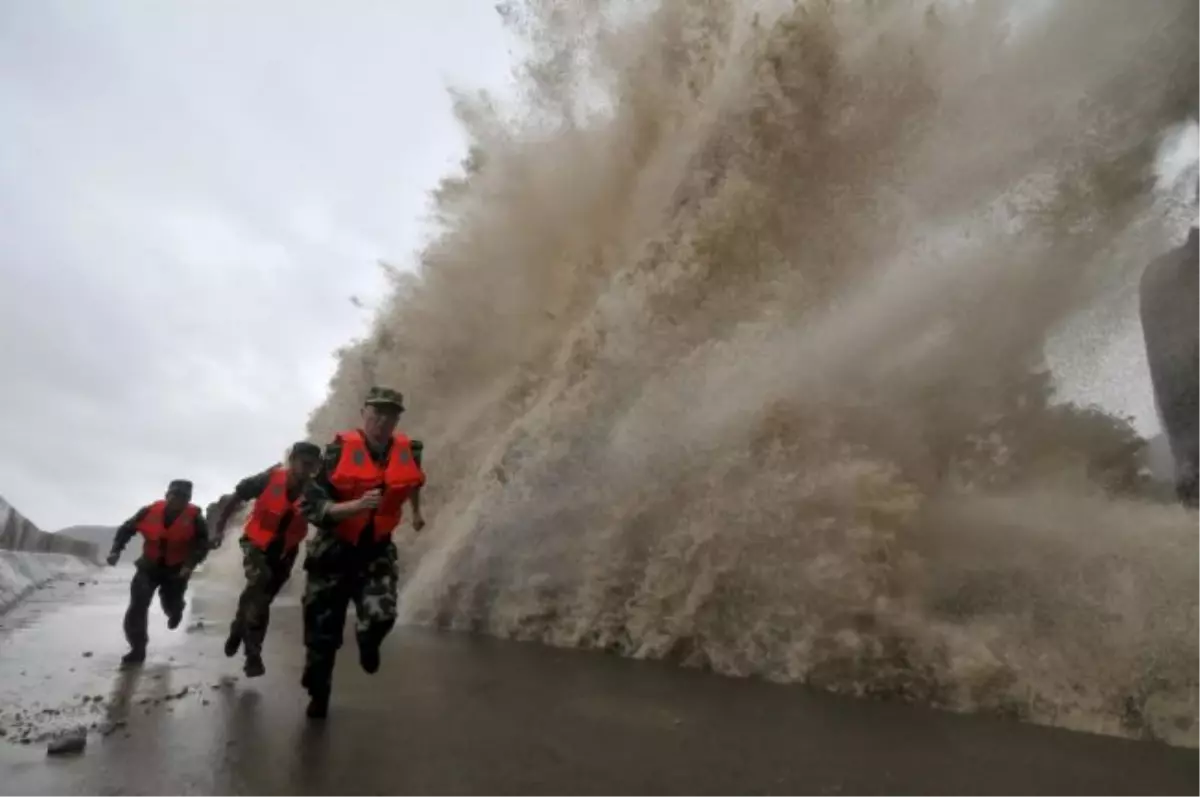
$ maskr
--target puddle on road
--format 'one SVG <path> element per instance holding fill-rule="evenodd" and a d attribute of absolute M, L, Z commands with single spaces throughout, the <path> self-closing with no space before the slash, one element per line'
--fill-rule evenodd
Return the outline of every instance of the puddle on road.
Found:
<path fill-rule="evenodd" d="M 132 567 L 99 570 L 86 579 L 58 581 L 36 592 L 0 620 L 0 743 L 44 746 L 45 742 L 83 730 L 103 737 L 126 732 L 131 720 L 158 712 L 175 713 L 176 707 L 192 702 L 207 704 L 216 690 L 233 688 L 238 679 L 222 672 L 229 669 L 216 641 L 186 650 L 183 645 L 197 634 L 222 635 L 234 597 L 227 588 L 196 581 L 189 590 L 187 611 L 178 630 L 169 630 L 157 600 L 151 609 L 149 628 L 150 642 L 146 663 L 140 667 L 122 668 L 119 661 L 127 650 L 122 628 Z"/>

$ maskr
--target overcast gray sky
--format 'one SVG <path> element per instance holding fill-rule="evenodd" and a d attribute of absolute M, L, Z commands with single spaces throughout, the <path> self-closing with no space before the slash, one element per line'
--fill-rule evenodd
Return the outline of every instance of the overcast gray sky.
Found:
<path fill-rule="evenodd" d="M 460 157 L 465 144 L 450 115 L 446 85 L 503 86 L 509 75 L 508 45 L 492 3 L 475 0 L 356 0 L 350 4 L 311 0 L 163 2 L 156 0 L 6 0 L 0 4 L 0 369 L 0 494 L 42 528 L 118 522 L 162 493 L 171 477 L 193 478 L 200 503 L 231 489 L 236 480 L 274 461 L 288 443 L 302 435 L 307 414 L 322 398 L 333 367 L 332 351 L 364 330 L 370 314 L 351 305 L 349 296 L 378 296 L 383 286 L 376 259 L 405 264 L 423 239 L 426 190 Z"/>
<path fill-rule="evenodd" d="M 41 527 L 117 522 L 161 494 L 169 478 L 193 478 L 200 503 L 231 489 L 237 479 L 271 463 L 302 432 L 308 411 L 323 399 L 335 349 L 363 331 L 370 317 L 348 300 L 382 293 L 378 258 L 404 265 L 421 242 L 427 190 L 459 159 L 465 144 L 449 113 L 448 84 L 502 88 L 510 76 L 509 46 L 491 2 L 476 0 L 191 0 L 3 0 L 0 4 L 0 441 L 0 494 Z M 1123 327 L 1091 352 L 1122 385 L 1081 380 L 1071 397 L 1134 414 L 1147 432 L 1156 427 L 1147 379 L 1134 391 L 1122 387 L 1133 372 L 1144 377 L 1144 360 L 1132 305 Z M 1194 170 L 1197 130 L 1191 125 L 1179 150 Z"/>

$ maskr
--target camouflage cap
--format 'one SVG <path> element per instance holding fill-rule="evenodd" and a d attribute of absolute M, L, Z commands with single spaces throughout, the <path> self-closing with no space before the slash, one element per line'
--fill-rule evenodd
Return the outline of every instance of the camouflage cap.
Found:
<path fill-rule="evenodd" d="M 400 410 L 404 409 L 403 395 L 399 391 L 384 387 L 374 386 L 368 390 L 364 403 L 365 406 L 389 406 L 394 407 Z"/>
<path fill-rule="evenodd" d="M 301 457 L 305 456 L 319 458 L 321 455 L 321 448 L 315 444 L 307 441 L 300 441 L 293 444 L 289 451 L 289 458 Z"/>
<path fill-rule="evenodd" d="M 181 496 L 190 498 L 193 492 L 193 486 L 192 481 L 180 479 L 170 481 L 167 491 L 170 494 L 176 494 Z"/>

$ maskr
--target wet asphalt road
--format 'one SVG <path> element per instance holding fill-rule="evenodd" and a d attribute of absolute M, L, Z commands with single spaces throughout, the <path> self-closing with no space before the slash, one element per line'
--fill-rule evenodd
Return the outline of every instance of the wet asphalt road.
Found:
<path fill-rule="evenodd" d="M 1198 752 L 818 694 L 802 689 L 726 679 L 652 664 L 416 629 L 398 629 L 385 648 L 383 670 L 373 678 L 359 671 L 353 642 L 344 648 L 329 719 L 318 725 L 305 719 L 300 674 L 298 606 L 292 591 L 275 610 L 266 653 L 268 675 L 250 682 L 220 650 L 233 597 L 231 588 L 195 583 L 183 625 L 169 633 L 157 604 L 152 613 L 150 653 L 143 668 L 121 672 L 116 665 L 124 649 L 120 627 L 130 568 L 100 571 L 83 585 L 60 581 L 0 620 L 0 792 L 5 794 L 714 793 L 1197 794 Z M 73 757 L 47 758 L 46 741 L 79 725 L 92 728 L 85 751 Z"/>

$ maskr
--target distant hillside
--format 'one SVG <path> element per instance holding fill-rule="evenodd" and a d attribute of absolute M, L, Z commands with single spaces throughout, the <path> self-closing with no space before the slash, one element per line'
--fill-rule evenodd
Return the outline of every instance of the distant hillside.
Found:
<path fill-rule="evenodd" d="M 116 530 L 116 526 L 82 525 L 77 525 L 58 530 L 56 534 L 96 545 L 99 552 L 106 553 L 110 548 Z"/>

